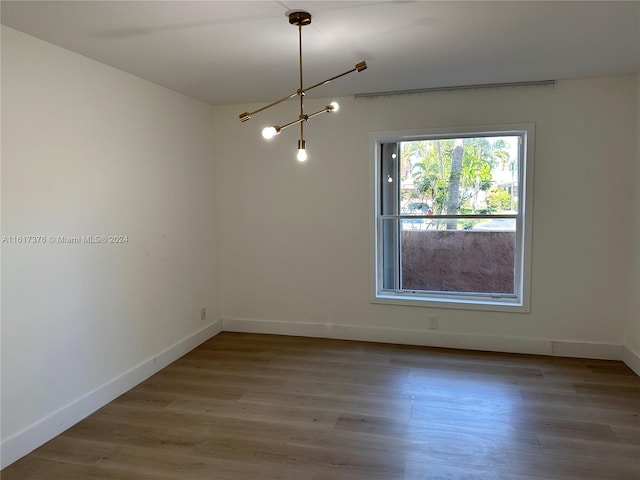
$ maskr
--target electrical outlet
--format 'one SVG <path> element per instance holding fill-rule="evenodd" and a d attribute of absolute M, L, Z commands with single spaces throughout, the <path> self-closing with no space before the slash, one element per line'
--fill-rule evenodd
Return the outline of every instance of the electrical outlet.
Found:
<path fill-rule="evenodd" d="M 428 328 L 432 330 L 436 330 L 439 328 L 438 323 L 438 316 L 436 315 L 429 315 L 428 318 L 429 324 Z"/>
<path fill-rule="evenodd" d="M 206 308 L 202 306 L 200 314 L 201 321 L 205 321 L 206 319 Z"/>

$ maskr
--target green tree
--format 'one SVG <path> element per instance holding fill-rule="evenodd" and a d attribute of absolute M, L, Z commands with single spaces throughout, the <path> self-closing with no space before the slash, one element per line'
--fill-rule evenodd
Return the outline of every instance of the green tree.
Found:
<path fill-rule="evenodd" d="M 487 206 L 491 209 L 495 211 L 507 210 L 511 209 L 512 201 L 512 197 L 510 193 L 503 189 L 498 187 L 491 187 L 487 193 L 486 198 Z"/>
<path fill-rule="evenodd" d="M 427 141 L 404 142 L 401 155 L 403 161 L 409 161 L 412 166 L 412 177 L 415 189 L 407 194 L 416 204 L 428 204 L 432 209 L 434 214 L 443 214 L 449 194 L 448 172 L 450 171 L 451 155 L 453 144 L 452 140 L 425 140 Z"/>
<path fill-rule="evenodd" d="M 403 199 L 416 209 L 426 204 L 432 209 L 434 214 L 454 214 L 463 212 L 478 213 L 480 192 L 488 193 L 493 183 L 493 177 L 495 169 L 512 167 L 505 142 L 502 138 L 477 137 L 473 138 L 442 139 L 402 142 L 401 160 L 407 171 L 411 171 L 412 188 L 407 188 L 403 193 Z M 439 228 L 458 229 L 458 221 L 455 219 L 449 219 Z"/>
<path fill-rule="evenodd" d="M 509 159 L 504 140 L 500 139 L 491 142 L 489 138 L 483 137 L 476 138 L 468 138 L 464 140 L 464 156 L 462 166 L 462 174 L 461 181 L 468 194 L 463 200 L 469 202 L 469 208 L 473 214 L 477 213 L 478 199 L 480 191 L 486 192 L 491 186 L 493 178 L 493 172 L 496 167 L 505 167 Z"/>

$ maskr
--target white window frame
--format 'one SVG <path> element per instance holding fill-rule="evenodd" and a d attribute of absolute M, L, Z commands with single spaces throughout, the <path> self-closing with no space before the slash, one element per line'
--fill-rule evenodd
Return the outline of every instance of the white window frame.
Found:
<path fill-rule="evenodd" d="M 525 313 L 530 312 L 531 258 L 533 200 L 533 178 L 535 125 L 530 123 L 468 127 L 433 128 L 429 129 L 377 132 L 370 133 L 371 160 L 370 164 L 371 194 L 370 204 L 372 208 L 371 227 L 371 302 L 383 304 L 512 312 Z M 381 164 L 382 144 L 386 143 L 441 138 L 471 137 L 475 135 L 482 136 L 520 136 L 522 140 L 519 151 L 519 206 L 516 232 L 515 265 L 515 296 L 488 297 L 484 295 L 467 295 L 456 293 L 447 293 L 392 291 L 382 289 L 382 224 L 380 208 Z"/>

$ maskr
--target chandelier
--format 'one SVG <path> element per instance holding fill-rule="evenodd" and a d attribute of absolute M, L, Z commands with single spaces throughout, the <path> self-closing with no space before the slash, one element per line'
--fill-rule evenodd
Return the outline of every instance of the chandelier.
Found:
<path fill-rule="evenodd" d="M 271 103 L 252 112 L 245 112 L 239 115 L 240 120 L 243 122 L 250 120 L 252 116 L 269 108 L 281 103 L 294 97 L 299 95 L 299 115 L 297 119 L 283 125 L 263 128 L 262 135 L 267 140 L 281 133 L 281 131 L 291 126 L 298 124 L 300 125 L 300 138 L 297 145 L 298 150 L 296 158 L 300 161 L 305 161 L 307 158 L 306 146 L 304 138 L 304 123 L 315 116 L 328 112 L 337 112 L 339 107 L 338 102 L 332 102 L 319 111 L 309 114 L 304 114 L 304 97 L 307 92 L 315 88 L 326 84 L 336 79 L 353 72 L 360 72 L 368 68 L 365 61 L 357 63 L 354 68 L 334 76 L 305 88 L 303 84 L 302 47 L 302 27 L 311 24 L 312 15 L 308 12 L 303 10 L 288 11 L 289 24 L 298 27 L 299 59 L 299 89 L 295 92 Z"/>

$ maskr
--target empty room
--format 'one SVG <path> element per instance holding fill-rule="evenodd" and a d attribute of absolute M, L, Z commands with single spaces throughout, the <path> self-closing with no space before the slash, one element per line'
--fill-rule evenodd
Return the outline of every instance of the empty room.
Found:
<path fill-rule="evenodd" d="M 1 1 L 1 329 L 0 478 L 8 480 L 640 480 L 640 2 L 330 1 Z"/>

